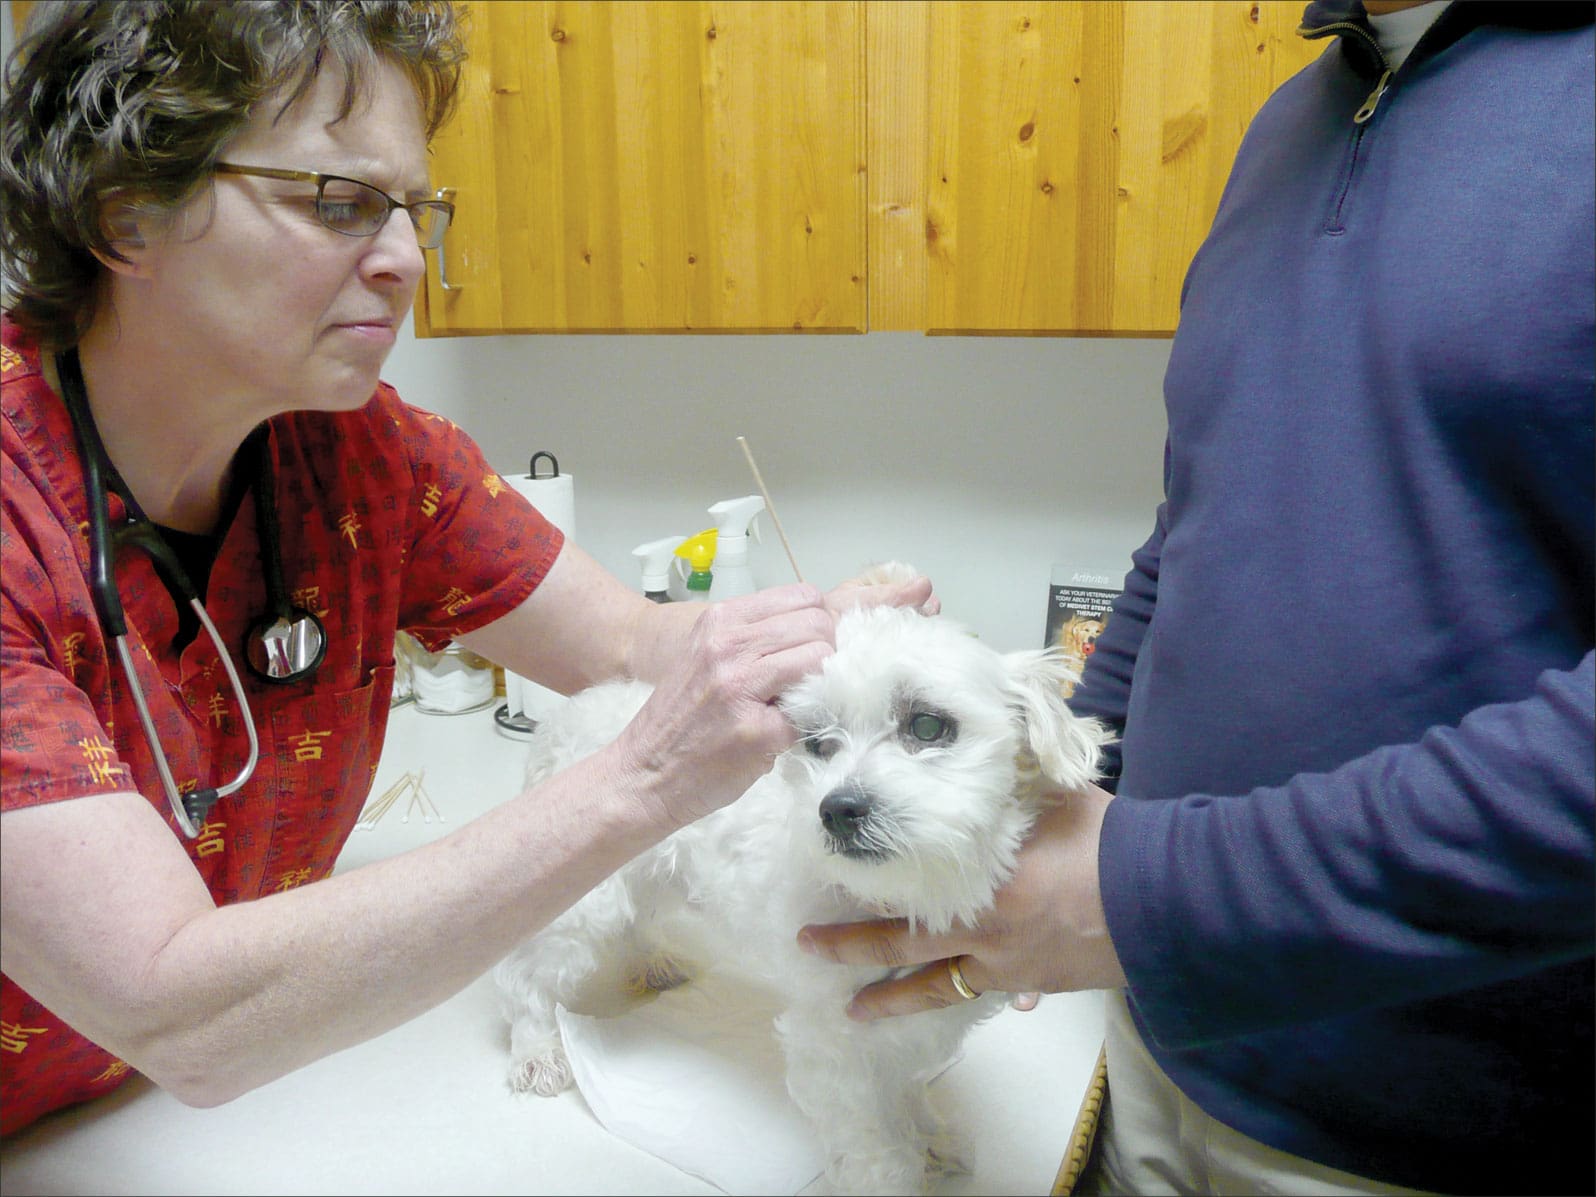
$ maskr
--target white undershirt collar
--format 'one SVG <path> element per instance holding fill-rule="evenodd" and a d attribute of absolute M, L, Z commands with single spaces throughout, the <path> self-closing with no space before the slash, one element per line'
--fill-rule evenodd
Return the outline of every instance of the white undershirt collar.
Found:
<path fill-rule="evenodd" d="M 1394 71 L 1400 67 L 1416 44 L 1447 6 L 1450 0 L 1431 0 L 1413 7 L 1381 15 L 1368 14 L 1368 19 L 1390 68 Z"/>

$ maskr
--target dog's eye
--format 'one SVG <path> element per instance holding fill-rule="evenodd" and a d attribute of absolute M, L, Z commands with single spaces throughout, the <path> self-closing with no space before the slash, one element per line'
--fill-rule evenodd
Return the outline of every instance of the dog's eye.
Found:
<path fill-rule="evenodd" d="M 950 721 L 936 714 L 922 711 L 912 714 L 907 725 L 909 733 L 917 741 L 927 744 L 935 743 L 949 736 L 952 728 Z"/>
<path fill-rule="evenodd" d="M 811 735 L 804 738 L 802 742 L 804 750 L 810 755 L 822 760 L 830 759 L 837 752 L 838 744 L 836 740 L 822 735 Z"/>

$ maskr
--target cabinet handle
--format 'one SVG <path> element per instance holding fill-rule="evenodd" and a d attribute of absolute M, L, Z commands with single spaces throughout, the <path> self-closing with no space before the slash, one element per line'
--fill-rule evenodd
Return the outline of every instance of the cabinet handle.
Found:
<path fill-rule="evenodd" d="M 466 288 L 464 284 L 455 285 L 448 282 L 446 268 L 446 236 L 444 244 L 440 244 L 437 251 L 437 260 L 440 285 L 443 291 L 460 291 Z M 444 187 L 436 189 L 434 198 L 452 201 L 456 192 L 454 188 Z"/>

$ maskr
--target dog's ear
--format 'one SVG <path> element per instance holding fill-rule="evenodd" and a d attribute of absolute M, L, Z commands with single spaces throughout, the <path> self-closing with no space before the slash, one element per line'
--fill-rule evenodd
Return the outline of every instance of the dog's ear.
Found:
<path fill-rule="evenodd" d="M 1066 689 L 1078 676 L 1066 657 L 1056 649 L 1010 652 L 1003 657 L 1010 676 L 1010 701 L 1023 725 L 1025 741 L 1043 774 L 1062 787 L 1075 789 L 1099 777 L 1100 747 L 1111 738 L 1107 729 L 1096 720 L 1076 715 L 1067 706 Z"/>

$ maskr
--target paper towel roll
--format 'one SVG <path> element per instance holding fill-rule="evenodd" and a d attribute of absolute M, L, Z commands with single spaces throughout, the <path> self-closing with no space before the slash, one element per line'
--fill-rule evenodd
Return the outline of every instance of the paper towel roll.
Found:
<path fill-rule="evenodd" d="M 510 485 L 529 500 L 542 515 L 562 531 L 569 540 L 576 542 L 574 503 L 574 480 L 572 475 L 558 472 L 557 460 L 550 454 L 541 451 L 531 459 L 531 473 L 506 478 Z"/>
<path fill-rule="evenodd" d="M 507 477 L 510 485 L 529 500 L 546 519 L 560 529 L 568 540 L 575 544 L 574 479 L 571 474 L 560 472 L 557 460 L 552 453 L 541 451 L 531 457 L 528 474 Z M 541 719 L 561 696 L 537 683 L 505 670 L 507 708 L 509 715 Z"/>

